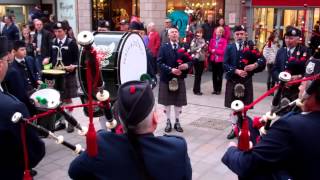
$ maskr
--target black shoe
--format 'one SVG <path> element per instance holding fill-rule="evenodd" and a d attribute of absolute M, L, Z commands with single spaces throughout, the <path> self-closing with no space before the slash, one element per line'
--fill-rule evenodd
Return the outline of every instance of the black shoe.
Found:
<path fill-rule="evenodd" d="M 197 95 L 201 95 L 200 96 L 204 94 L 201 92 L 197 92 L 193 94 Z"/>
<path fill-rule="evenodd" d="M 30 175 L 33 177 L 37 175 L 37 171 L 32 169 L 30 171 Z"/>
<path fill-rule="evenodd" d="M 172 128 L 171 122 L 168 120 L 166 124 L 165 131 L 166 132 L 168 133 L 171 132 Z"/>
<path fill-rule="evenodd" d="M 67 133 L 71 133 L 74 132 L 74 128 L 69 122 L 66 132 L 67 130 Z"/>
<path fill-rule="evenodd" d="M 176 122 L 174 125 L 174 129 L 178 132 L 183 132 L 183 130 L 179 122 Z"/>
<path fill-rule="evenodd" d="M 216 91 L 215 93 L 216 95 L 220 95 L 221 93 L 221 91 Z"/>
<path fill-rule="evenodd" d="M 236 137 L 236 135 L 233 128 L 232 128 L 230 132 L 227 136 L 227 139 L 232 139 Z"/>
<path fill-rule="evenodd" d="M 66 128 L 66 127 L 65 123 L 61 123 L 61 122 L 57 124 L 54 130 L 54 131 L 58 131 Z"/>

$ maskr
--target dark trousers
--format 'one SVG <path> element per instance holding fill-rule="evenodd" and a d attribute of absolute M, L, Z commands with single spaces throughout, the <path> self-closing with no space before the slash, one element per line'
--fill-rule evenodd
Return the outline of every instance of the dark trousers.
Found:
<path fill-rule="evenodd" d="M 44 57 L 40 55 L 36 55 L 36 60 L 35 58 L 37 65 L 37 67 L 39 71 L 43 70 L 43 66 L 42 63 L 45 57 Z"/>
<path fill-rule="evenodd" d="M 204 63 L 202 60 L 201 62 L 196 60 L 195 65 L 194 63 L 195 75 L 194 84 L 193 88 L 193 92 L 196 93 L 201 92 L 201 87 L 200 89 L 201 82 L 201 78 L 204 68 Z"/>
<path fill-rule="evenodd" d="M 213 87 L 213 91 L 216 92 L 221 92 L 222 87 L 223 75 L 223 62 L 216 63 L 214 62 L 210 62 L 212 70 L 212 75 Z"/>
<path fill-rule="evenodd" d="M 272 69 L 274 64 L 267 64 L 267 70 L 268 74 L 267 83 L 267 88 L 268 90 L 272 88 L 275 84 L 275 82 L 272 77 Z"/>

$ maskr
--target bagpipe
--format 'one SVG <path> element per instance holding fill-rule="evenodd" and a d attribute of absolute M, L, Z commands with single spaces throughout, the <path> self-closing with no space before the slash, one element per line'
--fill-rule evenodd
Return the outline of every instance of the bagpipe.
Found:
<path fill-rule="evenodd" d="M 272 122 L 278 119 L 278 114 L 290 107 L 296 112 L 300 111 L 296 109 L 300 109 L 303 105 L 303 102 L 311 95 L 320 84 L 319 82 L 320 78 L 320 74 L 316 74 L 309 77 L 296 80 L 291 80 L 291 75 L 287 72 L 283 72 L 278 76 L 281 82 L 266 92 L 255 100 L 250 104 L 245 106 L 242 101 L 238 100 L 232 102 L 231 107 L 234 112 L 233 114 L 237 116 L 240 130 L 238 137 L 238 148 L 243 151 L 247 151 L 251 149 L 252 145 L 259 142 L 260 138 L 266 135 L 272 124 Z M 289 103 L 285 104 L 281 104 L 281 95 L 284 90 L 286 86 L 298 84 L 304 81 L 312 81 L 308 87 L 305 91 L 301 99 L 297 99 Z M 265 98 L 276 91 L 277 90 L 274 97 L 272 101 L 271 110 L 261 117 L 255 117 L 252 121 L 247 115 L 248 110 L 250 109 Z"/>
<path fill-rule="evenodd" d="M 178 69 L 179 69 L 179 66 L 185 63 L 188 63 L 192 61 L 192 56 L 189 54 L 190 50 L 191 49 L 187 49 L 184 47 L 181 48 L 175 51 L 177 58 L 177 59 L 175 63 L 175 68 Z M 179 85 L 178 78 L 180 77 L 173 74 L 173 78 L 169 81 L 169 90 L 172 91 L 176 91 L 179 89 Z M 183 75 L 184 74 L 187 74 L 189 71 L 189 69 L 185 70 L 182 70 Z"/>
<path fill-rule="evenodd" d="M 243 44 L 243 49 L 239 51 L 240 55 L 240 58 L 239 63 L 237 69 L 243 70 L 247 72 L 247 76 L 243 78 L 244 77 L 235 76 L 231 80 L 235 83 L 234 90 L 234 97 L 237 98 L 243 98 L 245 93 L 245 83 L 249 81 L 256 71 L 260 71 L 259 69 L 264 69 L 264 67 L 259 67 L 259 68 L 252 71 L 246 71 L 245 67 L 253 64 L 258 63 L 259 59 L 263 57 L 256 46 L 253 41 L 244 41 Z"/>

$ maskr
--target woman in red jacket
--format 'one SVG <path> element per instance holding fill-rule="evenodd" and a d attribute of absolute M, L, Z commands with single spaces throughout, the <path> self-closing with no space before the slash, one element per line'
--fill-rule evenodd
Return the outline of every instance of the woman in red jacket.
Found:
<path fill-rule="evenodd" d="M 212 76 L 213 86 L 213 90 L 212 94 L 217 94 L 217 95 L 221 94 L 222 83 L 223 77 L 223 63 L 225 50 L 227 46 L 227 40 L 223 37 L 224 31 L 224 27 L 220 26 L 216 28 L 215 33 L 216 35 L 210 41 L 208 49 L 210 56 L 210 64 L 212 68 Z"/>

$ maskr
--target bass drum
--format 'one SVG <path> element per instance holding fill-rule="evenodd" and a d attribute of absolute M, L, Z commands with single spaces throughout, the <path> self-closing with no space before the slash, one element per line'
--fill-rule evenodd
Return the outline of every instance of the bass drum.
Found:
<path fill-rule="evenodd" d="M 146 49 L 144 43 L 142 39 L 137 33 L 115 32 L 95 32 L 94 35 L 94 40 L 92 45 L 97 53 L 97 57 L 100 63 L 100 68 L 101 74 L 104 84 L 104 89 L 109 91 L 110 95 L 111 103 L 115 101 L 117 97 L 117 92 L 120 85 L 128 81 L 135 80 L 140 80 L 141 76 L 147 73 L 147 56 Z M 87 84 L 85 63 L 86 59 L 84 53 L 83 46 L 80 50 L 80 57 L 78 69 L 78 73 L 81 90 L 80 96 L 84 103 L 87 101 L 88 94 L 87 93 Z"/>

